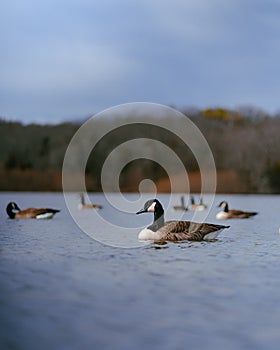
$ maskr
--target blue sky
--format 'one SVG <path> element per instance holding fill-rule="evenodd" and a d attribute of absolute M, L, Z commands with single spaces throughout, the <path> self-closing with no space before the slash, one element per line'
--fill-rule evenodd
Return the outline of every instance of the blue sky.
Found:
<path fill-rule="evenodd" d="M 57 122 L 86 117 L 109 107 L 128 102 L 153 102 L 174 106 L 178 108 L 191 107 L 203 108 L 219 106 L 230 108 L 253 106 L 275 114 L 280 110 L 280 75 L 279 71 L 280 53 L 280 2 L 276 0 L 134 0 L 75 0 L 5 0 L 1 2 L 0 19 L 0 116 L 25 122 Z"/>

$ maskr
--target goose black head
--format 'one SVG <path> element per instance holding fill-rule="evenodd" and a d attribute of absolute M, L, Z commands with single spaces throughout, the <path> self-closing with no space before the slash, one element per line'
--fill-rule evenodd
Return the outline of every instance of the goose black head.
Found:
<path fill-rule="evenodd" d="M 218 206 L 218 207 L 222 207 L 224 211 L 224 212 L 228 212 L 229 211 L 228 204 L 226 201 L 222 201 Z"/>
<path fill-rule="evenodd" d="M 21 210 L 20 209 L 16 203 L 14 202 L 10 202 L 7 206 L 6 211 L 10 218 L 14 218 L 16 214 L 17 213 Z"/>
<path fill-rule="evenodd" d="M 147 228 L 155 232 L 159 229 L 164 225 L 164 210 L 160 202 L 156 199 L 151 199 L 153 200 L 149 200 L 145 203 L 144 208 L 137 212 L 136 214 L 138 214 L 150 212 L 154 213 L 154 219 L 153 224 Z"/>
<path fill-rule="evenodd" d="M 144 208 L 137 212 L 136 214 L 138 214 L 150 212 L 154 212 L 154 213 L 159 211 L 163 212 L 163 210 L 162 206 L 158 200 L 156 199 L 150 199 L 152 200 L 148 200 L 144 205 Z"/>

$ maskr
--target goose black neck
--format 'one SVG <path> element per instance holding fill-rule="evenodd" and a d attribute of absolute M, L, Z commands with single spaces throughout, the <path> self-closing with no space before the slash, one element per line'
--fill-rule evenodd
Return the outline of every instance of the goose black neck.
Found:
<path fill-rule="evenodd" d="M 7 213 L 10 218 L 13 219 L 15 218 L 16 213 L 14 213 L 12 209 L 8 206 L 6 210 Z"/>
<path fill-rule="evenodd" d="M 181 206 L 184 207 L 185 205 L 184 197 L 182 195 L 181 200 Z"/>
<path fill-rule="evenodd" d="M 164 211 L 162 207 L 162 206 L 157 204 L 155 208 L 154 215 L 154 219 L 153 224 L 148 227 L 150 229 L 155 232 L 160 229 L 160 228 L 164 226 Z"/>
<path fill-rule="evenodd" d="M 228 212 L 228 203 L 225 203 L 224 210 L 224 212 Z"/>
<path fill-rule="evenodd" d="M 82 193 L 80 196 L 81 204 L 84 205 L 85 203 L 84 195 Z"/>

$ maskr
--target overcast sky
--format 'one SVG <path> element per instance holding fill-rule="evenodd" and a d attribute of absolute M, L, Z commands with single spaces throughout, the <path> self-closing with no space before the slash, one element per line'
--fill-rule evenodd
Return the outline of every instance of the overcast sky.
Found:
<path fill-rule="evenodd" d="M 279 112 L 280 108 L 280 0 L 101 0 L 3 0 L 0 7 L 0 116 L 25 122 L 57 122 L 85 117 L 118 104 L 143 101 L 172 105 L 179 108 L 186 107 L 202 108 L 220 106 L 231 108 L 251 105 L 272 113 Z"/>

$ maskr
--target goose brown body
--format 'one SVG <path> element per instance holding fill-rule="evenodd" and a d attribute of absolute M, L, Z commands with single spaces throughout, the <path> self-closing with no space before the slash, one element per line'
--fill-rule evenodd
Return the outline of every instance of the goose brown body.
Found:
<path fill-rule="evenodd" d="M 209 235 L 209 239 L 216 238 L 216 234 L 220 233 L 221 230 L 230 227 L 228 226 L 219 225 L 207 223 L 200 223 L 188 221 L 168 221 L 156 232 L 161 236 L 159 240 L 163 240 L 178 241 L 182 240 L 197 241 L 201 241 L 207 238 L 206 236 Z"/>
<path fill-rule="evenodd" d="M 89 204 L 85 203 L 84 195 L 82 192 L 80 195 L 80 202 L 78 206 L 78 207 L 80 210 L 87 209 L 101 209 L 104 208 L 100 205 L 96 204 Z"/>
<path fill-rule="evenodd" d="M 192 210 L 197 211 L 201 211 L 207 209 L 207 204 L 206 206 L 203 202 L 203 200 L 201 197 L 198 204 L 196 204 L 193 196 L 190 197 L 191 204 L 189 209 Z"/>
<path fill-rule="evenodd" d="M 184 196 L 181 196 L 180 201 L 181 199 L 181 205 L 177 205 L 173 206 L 173 209 L 176 210 L 183 211 L 187 211 L 188 209 L 187 205 L 186 207 L 185 204 Z"/>
<path fill-rule="evenodd" d="M 102 209 L 102 206 L 97 204 L 79 204 L 79 208 L 80 210 L 85 209 Z"/>
<path fill-rule="evenodd" d="M 249 218 L 258 214 L 257 212 L 249 212 L 240 210 L 232 209 L 230 210 L 226 201 L 224 201 L 220 203 L 218 207 L 222 207 L 223 209 L 224 210 L 218 213 L 217 212 L 216 218 L 219 219 L 242 219 Z"/>
<path fill-rule="evenodd" d="M 11 219 L 40 219 L 48 219 L 52 218 L 55 214 L 59 212 L 60 210 L 49 208 L 29 208 L 22 210 L 20 210 L 20 209 L 16 203 L 12 202 L 10 202 L 7 206 L 6 210 L 8 215 Z"/>
<path fill-rule="evenodd" d="M 138 237 L 140 239 L 146 240 L 163 241 L 180 241 L 184 240 L 195 241 L 210 240 L 215 239 L 220 232 L 224 229 L 230 227 L 228 226 L 206 223 L 200 223 L 188 221 L 164 221 L 164 211 L 162 205 L 157 199 L 146 201 L 143 209 L 136 213 L 139 214 L 149 212 L 154 212 L 154 220 L 153 224 L 146 228 L 141 231 Z"/>

